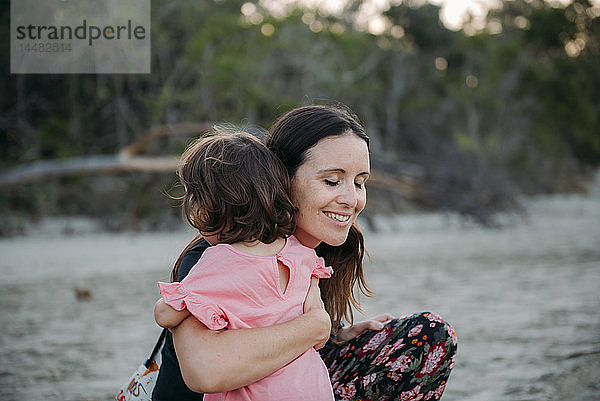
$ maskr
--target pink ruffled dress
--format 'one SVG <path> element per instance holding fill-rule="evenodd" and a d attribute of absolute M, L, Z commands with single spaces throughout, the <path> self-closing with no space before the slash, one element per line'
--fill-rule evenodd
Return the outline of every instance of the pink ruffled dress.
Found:
<path fill-rule="evenodd" d="M 311 276 L 328 279 L 333 272 L 332 268 L 325 265 L 323 258 L 318 257 L 313 249 L 305 247 L 295 237 L 289 236 L 282 250 L 273 256 L 257 256 L 240 251 L 228 244 L 218 244 L 207 249 L 185 279 L 178 283 L 158 283 L 161 294 L 166 303 L 177 310 L 187 309 L 211 330 L 263 327 L 285 322 L 303 314 L 303 304 L 309 288 Z M 224 400 L 231 401 L 270 400 L 287 401 L 311 400 L 333 401 L 334 397 L 327 368 L 317 351 L 312 348 L 287 365 L 267 377 L 247 386 L 228 392 L 204 395 L 206 401 Z M 278 261 L 289 269 L 289 280 L 285 293 L 280 289 Z"/>

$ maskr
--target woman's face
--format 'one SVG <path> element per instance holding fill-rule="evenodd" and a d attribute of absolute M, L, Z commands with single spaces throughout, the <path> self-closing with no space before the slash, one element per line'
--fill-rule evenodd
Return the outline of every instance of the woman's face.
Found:
<path fill-rule="evenodd" d="M 365 183 L 370 173 L 370 166 L 368 148 L 365 141 L 352 133 L 347 133 L 342 135 L 323 138 L 313 147 L 309 149 L 305 161 L 298 168 L 292 182 L 292 196 L 295 204 L 299 209 L 297 217 L 297 228 L 294 234 L 303 245 L 314 248 L 321 242 L 334 246 L 343 244 L 347 237 L 350 227 L 366 204 L 366 194 Z"/>

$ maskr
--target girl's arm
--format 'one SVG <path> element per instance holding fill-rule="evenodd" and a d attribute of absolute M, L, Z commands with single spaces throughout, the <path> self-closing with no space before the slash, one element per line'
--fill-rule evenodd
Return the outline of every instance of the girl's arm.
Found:
<path fill-rule="evenodd" d="M 155 320 L 159 326 L 170 329 L 175 327 L 187 318 L 191 313 L 186 309 L 178 311 L 173 308 L 165 303 L 163 298 L 160 298 L 156 303 L 154 308 L 154 312 Z"/>
<path fill-rule="evenodd" d="M 196 392 L 208 393 L 228 391 L 253 383 L 271 374 L 284 366 L 312 347 L 318 347 L 325 343 L 330 336 L 331 322 L 321 300 L 317 279 L 313 279 L 305 303 L 304 314 L 288 322 L 268 327 L 232 330 L 211 331 L 197 319 L 187 319 L 173 330 L 173 341 L 184 381 L 189 388 Z"/>

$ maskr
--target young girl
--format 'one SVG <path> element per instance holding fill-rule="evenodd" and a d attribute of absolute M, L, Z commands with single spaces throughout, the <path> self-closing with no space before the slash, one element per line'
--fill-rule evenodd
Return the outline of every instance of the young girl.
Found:
<path fill-rule="evenodd" d="M 158 283 L 162 297 L 155 306 L 155 317 L 160 326 L 170 328 L 176 326 L 191 313 L 211 330 L 234 329 L 269 326 L 287 321 L 301 315 L 312 277 L 329 278 L 333 272 L 313 250 L 304 246 L 291 234 L 295 227 L 295 209 L 289 197 L 290 180 L 282 162 L 258 140 L 247 133 L 215 134 L 199 140 L 190 146 L 183 154 L 178 173 L 185 190 L 183 208 L 188 221 L 201 232 L 207 241 L 215 245 L 206 249 L 198 262 L 181 282 Z M 311 348 L 292 362 L 270 375 L 250 385 L 229 392 L 205 395 L 205 400 L 333 400 L 333 394 L 327 369 L 316 350 Z"/>

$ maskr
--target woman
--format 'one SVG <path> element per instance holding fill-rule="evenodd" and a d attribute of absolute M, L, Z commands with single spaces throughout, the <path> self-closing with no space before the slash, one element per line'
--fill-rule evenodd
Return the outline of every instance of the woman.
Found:
<path fill-rule="evenodd" d="M 312 286 L 307 296 L 303 315 L 291 321 L 275 326 L 252 329 L 212 331 L 195 319 L 187 319 L 173 330 L 173 341 L 177 356 L 176 363 L 165 358 L 153 397 L 155 401 L 166 399 L 191 400 L 202 398 L 192 392 L 219 392 L 234 389 L 254 382 L 276 371 L 313 346 L 319 347 L 329 335 L 333 324 L 332 338 L 320 352 L 328 367 L 336 397 L 343 399 L 440 399 L 455 358 L 456 338 L 451 327 L 436 315 L 428 313 L 415 314 L 398 319 L 385 315 L 344 327 L 339 325 L 342 319 L 352 322 L 351 305 L 359 306 L 352 292 L 355 283 L 363 293 L 369 293 L 362 271 L 363 237 L 354 222 L 366 203 L 365 183 L 370 173 L 368 137 L 356 119 L 344 110 L 326 106 L 307 106 L 290 111 L 278 119 L 266 138 L 266 144 L 284 163 L 292 179 L 292 197 L 298 209 L 296 236 L 303 245 L 314 248 L 335 270 L 333 278 L 321 281 L 321 289 Z M 183 258 L 182 269 L 207 247 L 208 243 L 195 240 Z M 180 272 L 174 271 L 174 278 L 181 278 Z"/>

